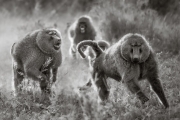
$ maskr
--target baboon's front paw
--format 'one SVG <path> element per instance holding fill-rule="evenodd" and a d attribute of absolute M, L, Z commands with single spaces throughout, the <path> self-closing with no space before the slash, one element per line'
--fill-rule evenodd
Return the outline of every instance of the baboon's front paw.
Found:
<path fill-rule="evenodd" d="M 139 94 L 138 92 L 138 97 L 141 101 L 142 105 L 143 104 L 149 100 L 149 98 L 145 96 L 141 91 Z"/>
<path fill-rule="evenodd" d="M 141 98 L 140 99 L 142 103 L 143 104 L 149 100 L 150 99 L 145 96 Z"/>

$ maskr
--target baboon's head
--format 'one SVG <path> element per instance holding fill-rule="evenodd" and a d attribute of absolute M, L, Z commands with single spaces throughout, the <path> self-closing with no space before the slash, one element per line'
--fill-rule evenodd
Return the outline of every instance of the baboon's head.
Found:
<path fill-rule="evenodd" d="M 80 33 L 85 33 L 86 31 L 87 26 L 85 22 L 81 22 L 80 21 L 79 26 Z"/>
<path fill-rule="evenodd" d="M 77 28 L 79 32 L 83 34 L 86 33 L 87 33 L 88 29 L 92 29 L 90 28 L 89 28 L 91 24 L 91 18 L 88 16 L 83 16 L 78 19 L 78 23 Z"/>
<path fill-rule="evenodd" d="M 148 58 L 150 54 L 150 46 L 149 46 L 147 41 L 146 40 L 142 35 L 138 34 L 130 34 L 132 33 L 125 35 L 121 40 L 121 54 L 124 59 L 131 62 L 136 63 L 140 63 L 145 62 Z"/>
<path fill-rule="evenodd" d="M 56 29 L 50 28 L 46 28 L 48 29 L 43 29 L 38 32 L 36 39 L 37 44 L 40 49 L 44 52 L 50 54 L 50 53 L 54 53 L 59 51 L 61 46 L 61 36 L 60 32 Z"/>

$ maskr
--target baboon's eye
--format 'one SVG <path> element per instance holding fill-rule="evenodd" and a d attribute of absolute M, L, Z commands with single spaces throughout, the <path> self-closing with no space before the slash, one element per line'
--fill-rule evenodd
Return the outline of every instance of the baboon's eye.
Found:
<path fill-rule="evenodd" d="M 133 53 L 133 49 L 132 47 L 130 52 Z"/>
<path fill-rule="evenodd" d="M 53 34 L 56 35 L 58 33 L 55 31 L 53 31 Z"/>
<path fill-rule="evenodd" d="M 139 52 L 140 53 L 142 53 L 142 49 L 140 47 Z"/>
<path fill-rule="evenodd" d="M 53 31 L 51 31 L 47 33 L 50 35 L 53 35 Z"/>
<path fill-rule="evenodd" d="M 48 34 L 51 35 L 56 35 L 56 31 L 49 31 Z"/>

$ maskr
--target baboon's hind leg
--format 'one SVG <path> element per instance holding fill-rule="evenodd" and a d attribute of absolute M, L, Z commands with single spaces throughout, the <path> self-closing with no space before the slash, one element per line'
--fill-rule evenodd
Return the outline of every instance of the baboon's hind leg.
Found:
<path fill-rule="evenodd" d="M 21 84 L 24 78 L 24 73 L 17 65 L 13 65 L 13 70 L 14 76 L 13 77 L 14 81 L 15 93 L 17 96 L 22 90 L 22 85 Z"/>
<path fill-rule="evenodd" d="M 150 84 L 152 87 L 152 88 L 159 98 L 162 103 L 165 107 L 166 108 L 170 107 L 169 106 L 169 105 L 165 96 L 161 83 L 159 79 L 151 76 L 151 77 L 148 78 L 148 80 Z"/>
<path fill-rule="evenodd" d="M 48 80 L 44 81 L 46 80 L 43 81 L 40 81 L 40 86 L 41 90 L 43 93 L 47 93 L 50 94 L 51 93 L 50 82 L 50 70 L 46 70 L 48 71 L 44 71 L 43 74 L 46 75 L 46 76 Z"/>
<path fill-rule="evenodd" d="M 142 104 L 143 104 L 149 100 L 146 96 L 141 90 L 137 82 L 138 81 L 133 80 L 129 80 L 131 81 L 128 81 L 125 83 L 127 87 L 131 92 L 132 93 L 137 95 L 137 96 L 140 100 Z"/>

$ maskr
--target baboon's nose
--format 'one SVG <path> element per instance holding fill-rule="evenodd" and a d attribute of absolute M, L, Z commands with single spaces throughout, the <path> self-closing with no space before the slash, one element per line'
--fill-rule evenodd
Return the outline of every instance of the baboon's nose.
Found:
<path fill-rule="evenodd" d="M 139 61 L 139 59 L 137 58 L 133 58 L 133 62 L 136 63 L 140 62 Z"/>
<path fill-rule="evenodd" d="M 61 39 L 57 39 L 57 44 L 61 44 Z"/>

